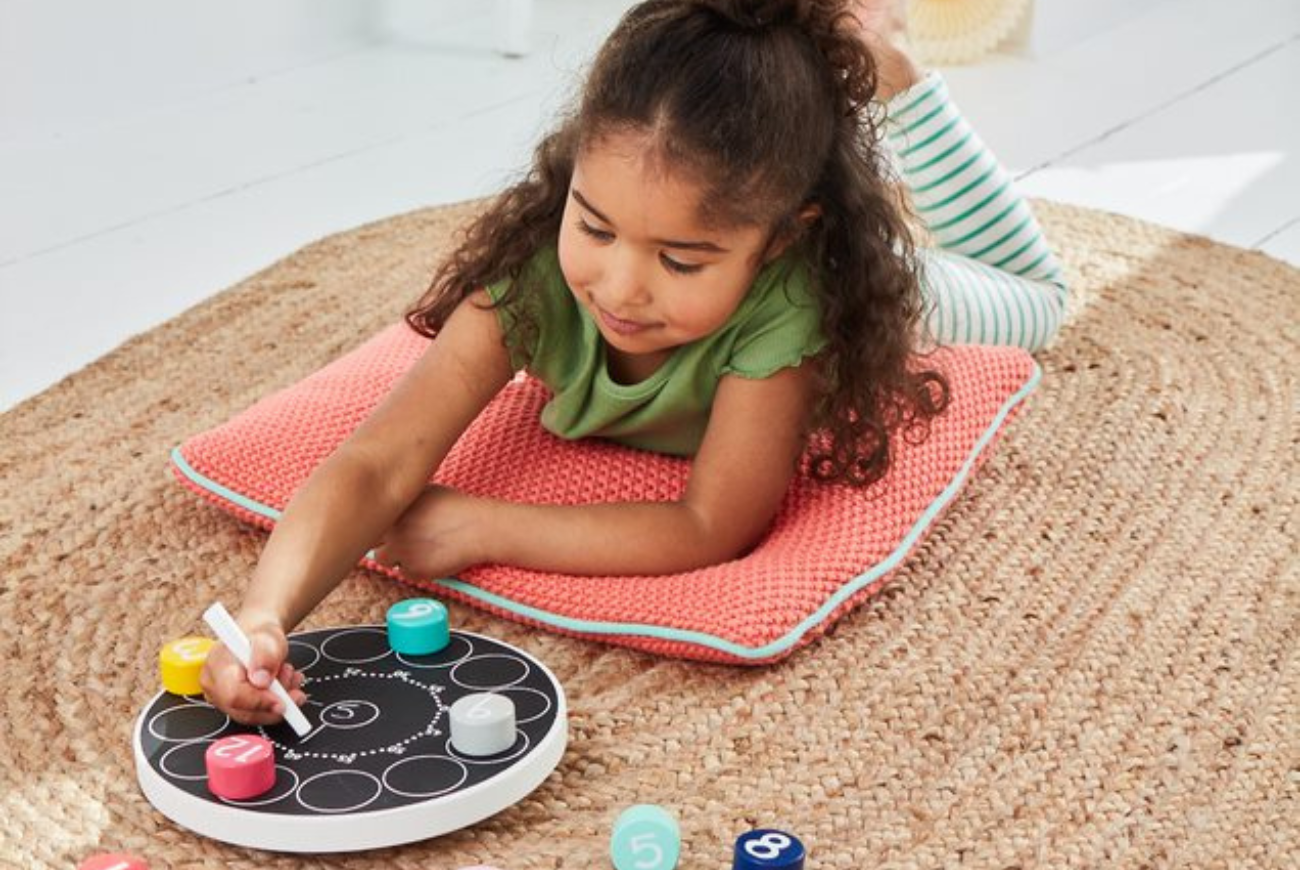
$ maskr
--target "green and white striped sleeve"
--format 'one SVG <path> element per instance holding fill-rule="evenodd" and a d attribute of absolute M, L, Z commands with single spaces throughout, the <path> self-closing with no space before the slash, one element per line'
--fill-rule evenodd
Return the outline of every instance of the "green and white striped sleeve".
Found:
<path fill-rule="evenodd" d="M 1043 348 L 1058 331 L 1065 313 L 1067 290 L 1062 270 L 1027 202 L 1017 191 L 1009 175 L 949 99 L 946 83 L 937 73 L 930 73 L 919 83 L 892 98 L 888 106 L 887 135 L 901 178 L 910 190 L 915 208 L 939 247 L 919 249 L 923 287 L 928 302 L 928 327 L 939 342 L 1014 345 L 1033 351 Z"/>

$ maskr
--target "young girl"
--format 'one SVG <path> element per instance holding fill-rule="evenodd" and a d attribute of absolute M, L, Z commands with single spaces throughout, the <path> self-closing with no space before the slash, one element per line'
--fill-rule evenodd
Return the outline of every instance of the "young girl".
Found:
<path fill-rule="evenodd" d="M 295 495 L 265 547 L 238 618 L 253 643 L 253 664 L 247 673 L 222 646 L 212 652 L 202 678 L 208 699 L 242 723 L 272 723 L 282 712 L 267 687 L 276 674 L 301 703 L 301 678 L 285 661 L 286 635 L 369 551 L 410 578 L 446 577 L 476 563 L 506 563 L 562 573 L 672 573 L 737 558 L 762 537 L 802 459 L 816 478 L 862 485 L 884 474 L 898 430 L 921 430 L 947 403 L 947 385 L 940 373 L 909 365 L 927 329 L 942 339 L 1042 345 L 1060 322 L 1064 289 L 1035 221 L 949 101 L 940 79 L 920 75 L 867 3 L 863 23 L 834 1 L 647 0 L 627 13 L 594 62 L 579 108 L 539 145 L 531 175 L 501 195 L 472 225 L 407 320 L 434 341 L 384 402 Z M 474 497 L 426 482 L 466 427 L 521 367 L 552 389 L 541 423 L 562 438 L 596 437 L 693 459 L 689 484 L 680 501 L 569 506 L 515 504 Z M 898 203 L 893 158 L 940 250 L 917 254 Z M 877 130 L 879 108 L 888 99 L 888 137 Z"/>

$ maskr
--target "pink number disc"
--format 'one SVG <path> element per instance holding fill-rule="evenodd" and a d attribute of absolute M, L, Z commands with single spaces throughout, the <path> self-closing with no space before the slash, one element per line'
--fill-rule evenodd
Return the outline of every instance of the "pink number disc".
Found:
<path fill-rule="evenodd" d="M 147 864 L 139 858 L 125 854 L 111 853 L 113 854 L 98 854 L 91 856 L 78 865 L 78 870 L 148 870 Z"/>
<path fill-rule="evenodd" d="M 232 800 L 245 800 L 263 794 L 274 786 L 276 777 L 274 751 L 270 742 L 262 737 L 250 734 L 235 734 L 216 740 L 207 750 L 205 756 L 209 790 L 216 796 Z"/>

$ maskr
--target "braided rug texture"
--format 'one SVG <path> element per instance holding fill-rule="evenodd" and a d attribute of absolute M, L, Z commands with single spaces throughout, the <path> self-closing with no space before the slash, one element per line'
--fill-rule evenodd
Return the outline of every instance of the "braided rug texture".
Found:
<path fill-rule="evenodd" d="M 456 868 L 484 862 L 506 869 L 607 867 L 608 832 L 621 808 L 643 801 L 667 806 L 682 823 L 684 868 L 728 868 L 733 838 L 753 826 L 795 831 L 810 848 L 809 868 L 1294 867 L 1300 848 L 1300 575 L 1297 556 L 1296 360 L 1300 358 L 1300 272 L 1266 257 L 1099 212 L 1041 203 L 1038 214 L 1090 304 L 1040 359 L 1045 380 L 991 457 L 890 584 L 817 642 L 773 667 L 745 668 L 677 661 L 539 631 L 453 603 L 456 624 L 516 644 L 545 661 L 568 689 L 571 746 L 557 769 L 532 796 L 484 823 L 433 841 L 360 855 L 282 856 L 225 846 L 181 831 L 146 803 L 135 784 L 130 738 L 134 718 L 155 691 L 159 645 L 200 628 L 200 610 L 214 599 L 237 602 L 265 536 L 204 504 L 170 478 L 168 449 L 335 359 L 397 318 L 472 207 L 433 208 L 321 240 L 121 348 L 0 418 L 0 645 L 5 661 L 0 690 L 0 867 L 66 869 L 93 851 L 134 851 L 157 868 Z M 327 600 L 304 627 L 378 621 L 407 589 L 360 571 Z"/>

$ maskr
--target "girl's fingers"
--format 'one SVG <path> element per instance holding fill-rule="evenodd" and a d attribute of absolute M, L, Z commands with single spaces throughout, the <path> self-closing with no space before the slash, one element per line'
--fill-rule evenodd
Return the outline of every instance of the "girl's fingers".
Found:
<path fill-rule="evenodd" d="M 401 572 L 403 568 L 400 556 L 394 552 L 393 548 L 386 544 L 382 544 L 374 548 L 374 557 L 376 562 L 382 566 Z"/>
<path fill-rule="evenodd" d="M 225 706 L 232 712 L 236 712 L 248 714 L 265 712 L 273 713 L 279 702 L 269 691 L 261 690 L 245 682 L 240 685 L 229 697 Z"/>
<path fill-rule="evenodd" d="M 215 658 L 210 658 L 202 677 L 204 691 L 210 703 L 228 714 L 233 721 L 246 725 L 272 725 L 283 719 L 282 703 L 268 689 L 258 688 L 249 681 L 245 669 L 223 648 Z M 304 676 L 286 661 L 277 672 L 277 677 L 298 705 L 306 703 L 306 695 L 301 690 Z"/>
<path fill-rule="evenodd" d="M 278 677 L 280 682 L 295 700 L 295 703 L 303 703 L 298 699 L 300 695 L 305 698 L 305 694 L 300 691 L 304 683 L 304 677 L 302 673 L 298 671 L 290 664 L 286 664 L 281 670 Z"/>
<path fill-rule="evenodd" d="M 229 710 L 230 717 L 241 724 L 254 725 L 269 725 L 279 723 L 283 718 L 283 708 L 279 700 L 268 694 L 250 699 L 241 697 L 238 702 L 230 705 Z M 306 697 L 300 702 L 296 698 L 294 703 L 304 703 Z"/>
<path fill-rule="evenodd" d="M 248 713 L 232 710 L 229 715 L 232 720 L 240 724 L 253 726 L 270 725 L 277 724 L 283 717 L 277 713 L 262 712 Z"/>
<path fill-rule="evenodd" d="M 300 706 L 306 702 L 307 695 L 301 690 L 304 680 L 303 674 L 292 667 L 289 663 L 282 667 L 279 677 L 281 683 L 289 693 L 292 700 Z"/>

